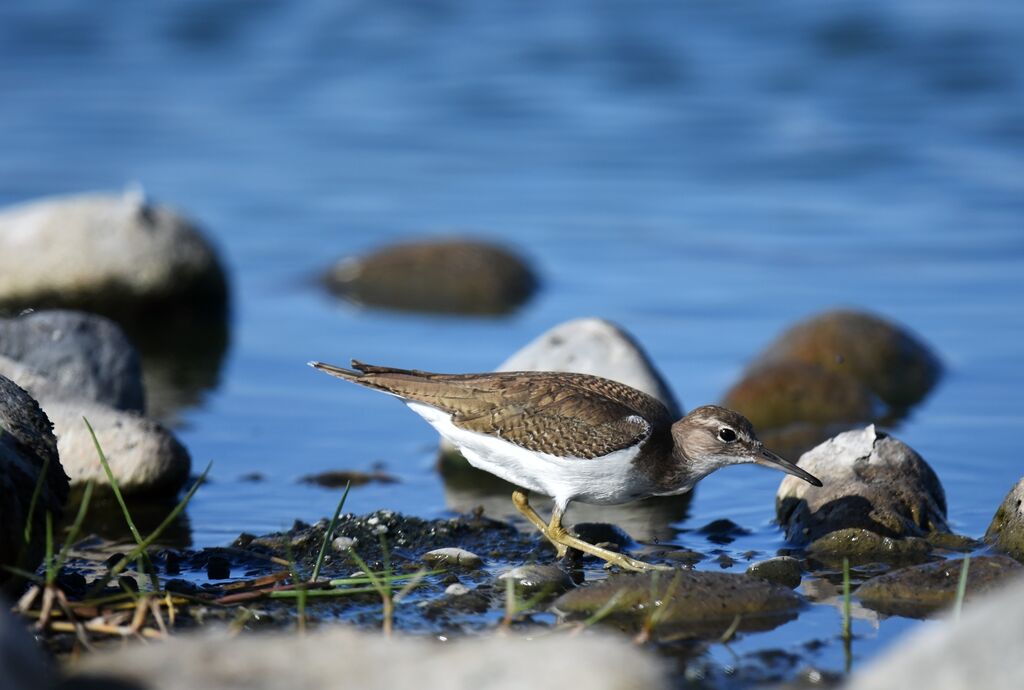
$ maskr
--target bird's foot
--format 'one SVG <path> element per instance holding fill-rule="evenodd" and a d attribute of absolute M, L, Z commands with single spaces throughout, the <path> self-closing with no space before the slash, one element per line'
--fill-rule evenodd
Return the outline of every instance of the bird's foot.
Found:
<path fill-rule="evenodd" d="M 589 543 L 569 533 L 563 528 L 553 528 L 548 527 L 543 532 L 546 538 L 554 544 L 561 551 L 570 547 L 597 557 L 611 565 L 615 565 L 625 570 L 640 572 L 659 570 L 672 570 L 671 567 L 655 564 L 651 564 Z"/>

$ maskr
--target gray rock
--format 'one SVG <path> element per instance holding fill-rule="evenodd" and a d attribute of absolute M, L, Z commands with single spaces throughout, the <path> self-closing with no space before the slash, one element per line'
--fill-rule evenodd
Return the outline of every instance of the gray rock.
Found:
<path fill-rule="evenodd" d="M 596 635 L 550 636 L 539 642 L 510 634 L 469 638 L 442 644 L 417 638 L 397 636 L 390 639 L 341 627 L 333 627 L 301 638 L 293 634 L 241 636 L 229 639 L 226 635 L 179 635 L 160 645 L 132 645 L 123 649 L 86 655 L 72 668 L 73 681 L 114 679 L 154 690 L 177 690 L 247 688 L 251 690 L 345 688 L 368 690 L 391 690 L 395 688 L 450 688 L 454 690 L 519 690 L 532 687 L 585 687 L 594 690 L 624 690 L 628 688 L 668 688 L 667 679 L 661 660 L 622 639 Z"/>
<path fill-rule="evenodd" d="M 788 587 L 795 588 L 800 585 L 802 577 L 802 571 L 799 559 L 787 556 L 781 556 L 756 562 L 747 567 L 746 574 Z"/>
<path fill-rule="evenodd" d="M 674 418 L 680 418 L 683 413 L 673 394 L 654 365 L 633 336 L 620 327 L 606 320 L 595 318 L 580 318 L 561 323 L 542 334 L 519 350 L 497 367 L 496 371 L 561 371 L 589 374 L 618 381 L 656 397 L 664 403 Z"/>
<path fill-rule="evenodd" d="M 17 618 L 8 613 L 9 605 L 5 600 L 0 599 L 0 688 L 7 690 L 39 690 L 56 686 L 56 673 L 26 630 L 28 622 Z"/>
<path fill-rule="evenodd" d="M 561 371 L 594 375 L 620 382 L 652 395 L 664 403 L 674 418 L 683 417 L 683 411 L 662 377 L 636 340 L 622 328 L 606 320 L 595 318 L 580 318 L 558 324 L 522 347 L 497 367 L 496 371 Z M 442 462 L 458 454 L 451 444 L 442 439 Z"/>
<path fill-rule="evenodd" d="M 937 562 L 906 567 L 877 576 L 863 583 L 856 591 L 856 595 L 866 606 L 883 613 L 906 616 L 923 616 L 953 603 L 958 586 L 963 560 L 946 560 Z M 971 559 L 968 568 L 965 600 L 970 600 L 979 595 L 997 588 L 1010 580 L 1020 578 L 1024 571 L 1023 565 L 1003 555 L 975 557 Z"/>
<path fill-rule="evenodd" d="M 108 481 L 83 418 L 87 418 L 94 430 L 123 493 L 174 494 L 187 480 L 191 466 L 190 455 L 171 432 L 161 425 L 137 414 L 79 400 L 47 402 L 45 410 L 53 421 L 60 457 L 73 484 L 82 484 L 93 478 L 100 485 L 107 485 Z"/>
<path fill-rule="evenodd" d="M 846 528 L 830 532 L 810 543 L 807 548 L 808 556 L 824 563 L 837 566 L 847 557 L 853 565 L 876 562 L 907 564 L 926 562 L 932 553 L 932 543 L 924 538 L 912 537 L 890 538 L 862 528 Z"/>
<path fill-rule="evenodd" d="M 509 250 L 488 243 L 470 240 L 450 239 L 403 243 L 384 248 L 365 256 L 340 261 L 325 274 L 322 281 L 329 290 L 354 301 L 368 305 L 403 310 L 471 314 L 499 314 L 511 311 L 531 296 L 538 282 L 526 262 Z"/>
<path fill-rule="evenodd" d="M 1024 646 L 1024 581 L 1018 580 L 966 604 L 959 621 L 950 620 L 918 627 L 852 675 L 846 690 L 903 690 L 907 688 L 927 688 L 931 690 L 961 690 L 965 688 L 983 688 L 987 690 L 1017 690 L 1024 687 L 1024 656 L 1019 652 Z"/>
<path fill-rule="evenodd" d="M 531 597 L 550 594 L 554 595 L 563 593 L 575 585 L 567 573 L 556 565 L 550 564 L 526 564 L 511 569 L 503 573 L 499 577 L 503 585 L 506 580 L 512 580 L 515 584 L 515 588 L 520 596 Z"/>
<path fill-rule="evenodd" d="M 642 619 L 651 615 L 653 610 L 659 610 L 659 621 L 665 624 L 697 629 L 705 632 L 725 630 L 737 615 L 742 617 L 741 630 L 768 629 L 793 616 L 803 600 L 788 588 L 757 578 L 738 574 L 677 569 L 670 573 L 664 572 L 613 576 L 604 581 L 571 590 L 552 603 L 556 611 L 569 616 L 587 616 L 609 605 L 610 615 L 625 618 Z"/>
<path fill-rule="evenodd" d="M 56 442 L 49 419 L 29 395 L 6 377 L 0 376 L 0 497 L 0 564 L 12 565 L 33 571 L 43 555 L 45 539 L 45 516 L 48 511 L 59 521 L 69 492 L 69 483 L 60 462 Z M 41 489 L 36 508 L 30 519 L 29 511 L 35 487 L 41 480 Z M 26 544 L 23 537 L 26 520 L 31 524 L 30 542 Z M 6 570 L 0 572 L 0 583 L 5 582 L 9 576 Z"/>
<path fill-rule="evenodd" d="M 435 549 L 424 554 L 421 559 L 424 563 L 436 567 L 458 567 L 470 569 L 476 569 L 482 567 L 483 561 L 481 557 L 469 551 L 454 547 L 447 547 L 443 548 Z"/>
<path fill-rule="evenodd" d="M 1024 562 L 1024 506 L 1024 478 L 1021 478 L 1010 491 L 998 509 L 985 534 L 985 541 L 990 543 L 996 548 L 1008 554 L 1019 561 Z"/>
<path fill-rule="evenodd" d="M 358 545 L 358 540 L 352 537 L 340 536 L 334 538 L 332 541 L 332 547 L 335 551 L 343 553 L 350 551 Z"/>
<path fill-rule="evenodd" d="M 145 400 L 139 354 L 119 326 L 105 317 L 76 311 L 48 310 L 0 320 L 0 371 L 17 382 L 38 400 L 83 398 L 124 410 L 144 412 Z"/>
<path fill-rule="evenodd" d="M 948 532 L 944 491 L 935 473 L 919 455 L 906 445 L 869 425 L 863 429 L 842 433 L 804 454 L 797 464 L 821 479 L 823 487 L 816 487 L 790 476 L 782 480 L 776 498 L 777 517 L 789 540 L 796 543 L 807 543 L 839 530 L 855 528 L 892 538 L 922 537 L 933 531 Z"/>
<path fill-rule="evenodd" d="M 141 193 L 130 191 L 120 196 L 97 194 L 49 198 L 24 203 L 0 211 L 0 304 L 10 308 L 57 306 L 79 308 L 108 314 L 145 311 L 144 305 L 184 302 L 201 307 L 225 309 L 227 294 L 225 275 L 213 248 L 193 224 L 169 208 L 148 204 Z"/>

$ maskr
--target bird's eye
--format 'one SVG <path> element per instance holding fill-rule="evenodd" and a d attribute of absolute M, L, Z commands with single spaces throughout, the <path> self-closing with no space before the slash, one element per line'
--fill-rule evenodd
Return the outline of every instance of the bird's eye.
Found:
<path fill-rule="evenodd" d="M 731 429 L 727 427 L 724 427 L 719 430 L 718 434 L 718 438 L 723 442 L 730 443 L 736 440 L 737 436 L 735 432 Z"/>

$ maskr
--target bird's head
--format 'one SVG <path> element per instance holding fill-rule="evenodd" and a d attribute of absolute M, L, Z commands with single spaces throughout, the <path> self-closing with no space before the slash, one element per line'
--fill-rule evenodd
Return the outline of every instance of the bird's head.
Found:
<path fill-rule="evenodd" d="M 688 466 L 698 477 L 706 475 L 722 467 L 733 464 L 754 463 L 780 470 L 800 478 L 815 486 L 822 486 L 821 481 L 804 470 L 767 449 L 757 437 L 751 424 L 743 415 L 719 406 L 709 405 L 695 409 L 671 426 L 676 458 Z"/>

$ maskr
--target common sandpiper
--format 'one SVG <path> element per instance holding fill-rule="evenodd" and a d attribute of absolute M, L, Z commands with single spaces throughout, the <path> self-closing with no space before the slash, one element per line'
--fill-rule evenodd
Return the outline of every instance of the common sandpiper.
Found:
<path fill-rule="evenodd" d="M 562 527 L 562 517 L 570 501 L 598 504 L 619 504 L 650 496 L 667 496 L 685 493 L 709 473 L 730 464 L 755 463 L 788 472 L 818 487 L 822 484 L 816 477 L 765 448 L 745 416 L 715 405 L 700 406 L 676 422 L 658 399 L 616 381 L 578 373 L 525 371 L 475 374 L 442 374 L 371 365 L 352 360 L 352 370 L 316 361 L 309 365 L 337 377 L 396 396 L 460 450 L 470 464 L 524 488 L 554 498 L 551 520 L 546 523 L 529 504 L 525 493 L 516 489 L 511 497 L 515 506 L 555 547 L 560 558 L 572 547 L 629 570 L 648 570 L 657 567 L 579 539 Z"/>

